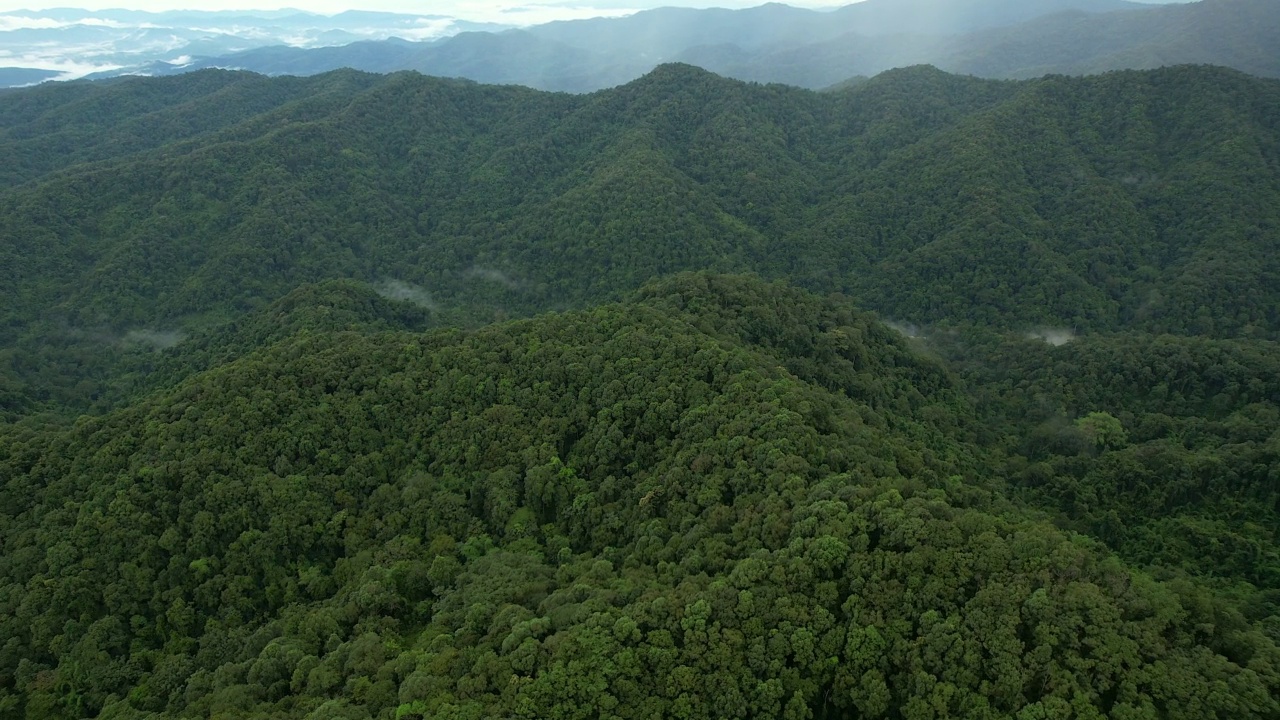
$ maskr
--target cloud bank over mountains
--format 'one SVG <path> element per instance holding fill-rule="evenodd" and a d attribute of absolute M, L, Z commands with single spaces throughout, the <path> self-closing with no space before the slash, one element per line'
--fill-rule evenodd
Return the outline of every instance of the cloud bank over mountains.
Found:
<path fill-rule="evenodd" d="M 1179 63 L 1220 64 L 1261 76 L 1280 76 L 1280 4 L 1270 0 L 1204 0 L 1194 3 L 1150 4 L 1113 0 L 871 0 L 827 9 L 772 3 L 743 9 L 666 7 L 636 12 L 637 0 L 581 4 L 568 0 L 563 3 L 456 2 L 431 4 L 432 14 L 350 10 L 331 15 L 293 10 L 260 11 L 18 10 L 0 13 L 0 87 L 24 86 L 44 81 L 131 75 L 165 75 L 207 68 L 242 69 L 269 75 L 309 75 L 344 67 L 376 73 L 412 70 L 426 74 L 571 92 L 592 91 L 628 82 L 663 62 L 684 62 L 739 79 L 822 88 L 896 67 L 928 63 L 952 72 L 998 78 L 1026 78 L 1050 73 L 1087 74 L 1123 68 L 1144 69 Z"/>
<path fill-rule="evenodd" d="M 308 48 L 339 46 L 359 41 L 399 38 L 410 41 L 426 41 L 447 37 L 459 32 L 508 29 L 508 25 L 469 21 L 446 15 L 415 15 L 354 11 L 331 16 L 298 11 L 280 12 L 228 12 L 170 11 L 157 13 L 120 9 L 99 11 L 61 8 L 41 11 L 20 10 L 0 13 L 0 69 L 39 70 L 56 80 L 73 79 L 94 73 L 127 72 L 145 63 L 162 62 L 181 67 L 199 57 L 213 57 L 269 46 Z"/>

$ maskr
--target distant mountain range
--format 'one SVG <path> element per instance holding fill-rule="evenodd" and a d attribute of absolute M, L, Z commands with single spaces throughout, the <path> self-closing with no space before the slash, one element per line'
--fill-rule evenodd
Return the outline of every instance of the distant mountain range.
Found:
<path fill-rule="evenodd" d="M 1210 64 L 1231 67 L 1257 76 L 1280 77 L 1280 3 L 1264 0 L 1205 0 L 1186 5 L 1132 6 L 1104 13 L 1081 8 L 1048 14 L 1011 25 L 981 27 L 960 34 L 878 34 L 861 30 L 813 43 L 781 43 L 752 49 L 738 44 L 703 45 L 687 49 L 676 58 L 737 79 L 785 83 L 821 89 L 856 75 L 873 75 L 891 68 L 927 63 L 952 72 L 992 78 L 1022 79 L 1051 74 L 1081 75 L 1123 69 L 1147 69 L 1180 64 Z"/>
<path fill-rule="evenodd" d="M 662 8 L 622 17 L 553 22 L 524 28 L 462 21 L 445 16 L 355 12 L 326 16 L 294 11 L 271 13 L 217 13 L 54 10 L 0 14 L 0 59 L 12 67 L 0 67 L 0 87 L 26 86 L 51 79 L 104 78 L 125 75 L 168 75 L 209 68 L 243 69 L 270 75 L 311 75 L 345 67 L 377 73 L 411 70 L 433 75 L 559 91 L 586 92 L 626 83 L 664 62 L 684 62 L 739 79 L 821 88 L 896 67 L 928 63 L 948 71 L 994 78 L 1026 78 L 1049 74 L 1085 74 L 1117 69 L 1144 69 L 1177 64 L 1217 64 L 1261 76 L 1280 77 L 1280 4 L 1271 0 L 1208 0 L 1187 4 L 1144 4 L 1115 0 L 867 0 L 832 11 L 815 11 L 774 3 L 743 10 Z"/>
<path fill-rule="evenodd" d="M 0 87 L 22 86 L 50 79 L 73 79 L 89 75 L 149 74 L 148 68 L 156 66 L 178 71 L 196 60 L 206 60 L 266 46 L 309 48 L 347 45 L 358 41 L 397 38 L 419 42 L 468 31 L 508 29 L 512 26 L 470 22 L 438 14 L 420 15 L 351 11 L 329 16 L 299 11 L 233 11 L 221 12 L 173 11 L 156 13 L 118 9 L 98 11 L 63 8 L 37 11 L 23 10 L 0 13 Z"/>

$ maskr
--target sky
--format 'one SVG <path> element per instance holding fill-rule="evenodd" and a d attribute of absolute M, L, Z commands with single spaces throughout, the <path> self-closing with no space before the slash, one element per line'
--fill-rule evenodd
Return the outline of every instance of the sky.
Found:
<path fill-rule="evenodd" d="M 156 12 L 171 10 L 272 10 L 283 8 L 303 8 L 311 12 L 334 14 L 350 9 L 369 10 L 444 16 L 465 20 L 521 26 L 561 20 L 624 15 L 647 9 L 666 6 L 744 8 L 763 4 L 767 0 L 307 0 L 303 2 L 296 0 L 0 0 L 0 13 L 22 10 L 40 10 L 71 7 L 92 10 L 120 8 Z M 812 9 L 829 9 L 849 4 L 859 0 L 782 0 L 785 4 Z M 1178 2 L 1187 0 L 1136 0 L 1151 3 Z"/>
<path fill-rule="evenodd" d="M 302 2 L 295 0 L 0 0 L 0 13 L 23 9 L 38 10 L 60 7 L 72 7 L 94 10 L 121 8 L 156 12 L 170 10 L 270 10 L 286 7 L 300 7 L 312 12 L 332 14 L 348 9 L 372 10 L 446 16 L 467 20 L 523 25 L 562 19 L 623 15 L 650 8 L 664 6 L 744 8 L 762 4 L 765 0 L 488 0 L 309 0 Z M 817 9 L 828 8 L 849 4 L 850 0 L 788 0 L 786 4 Z"/>

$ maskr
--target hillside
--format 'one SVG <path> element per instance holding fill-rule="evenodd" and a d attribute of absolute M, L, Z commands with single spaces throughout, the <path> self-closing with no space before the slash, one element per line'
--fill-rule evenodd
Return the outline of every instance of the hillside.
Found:
<path fill-rule="evenodd" d="M 138 355 L 122 338 L 202 330 L 266 305 L 303 283 L 346 278 L 399 287 L 418 298 L 435 323 L 467 324 L 614 299 L 656 276 L 687 270 L 749 271 L 848 296 L 860 306 L 907 323 L 977 323 L 1018 331 L 1038 327 L 1188 333 L 1217 337 L 1277 338 L 1280 85 L 1223 70 L 1193 67 L 1014 83 L 951 76 L 927 67 L 895 71 L 840 92 L 823 94 L 727 80 L 675 64 L 614 90 L 578 97 L 401 74 L 375 77 L 346 71 L 302 80 L 217 72 L 98 85 L 42 87 L 16 93 L 6 105 L 0 143 L 16 159 L 0 199 L 0 372 L 35 404 L 83 401 L 117 355 Z"/>
<path fill-rule="evenodd" d="M 1136 11 L 1104 14 L 1066 13 L 1037 19 L 1015 28 L 986 30 L 957 42 L 933 62 L 950 71 L 990 77 L 1027 78 L 1049 73 L 1086 74 L 1125 69 L 1146 69 L 1179 64 L 1216 64 L 1264 77 L 1280 77 L 1280 9 L 1273 3 L 1256 0 L 1204 0 L 1194 3 L 1170 5 L 1155 12 Z"/>
<path fill-rule="evenodd" d="M 1205 65 L 1018 81 L 956 76 L 927 65 L 896 70 L 821 92 L 729 80 L 688 65 L 670 63 L 618 88 L 581 96 L 420 76 L 342 71 L 298 79 L 219 71 L 12 90 L 0 102 L 0 262 L 0 720 L 224 718 L 273 720 L 479 718 L 1278 718 L 1280 707 L 1280 83 Z"/>
<path fill-rule="evenodd" d="M 731 77 L 760 82 L 778 82 L 812 88 L 828 87 L 855 75 L 873 75 L 895 67 L 928 63 L 950 72 L 990 78 L 1032 78 L 1050 74 L 1086 75 L 1126 69 L 1149 69 L 1184 64 L 1208 64 L 1224 66 L 1262 77 L 1280 78 L 1280 6 L 1266 0 L 1203 0 L 1194 3 L 1116 8 L 1102 13 L 1076 8 L 1026 18 L 1016 24 L 974 28 L 965 32 L 942 29 L 929 33 L 904 24 L 897 32 L 878 33 L 859 24 L 839 35 L 753 46 L 728 41 L 691 45 L 672 58 Z"/>
<path fill-rule="evenodd" d="M 0 187 L 18 184 L 73 165 L 118 158 L 199 138 L 253 120 L 261 121 L 284 108 L 300 115 L 332 95 L 347 96 L 378 81 L 374 76 L 338 72 L 322 78 L 281 78 L 273 80 L 249 73 L 217 72 L 139 82 L 131 80 L 115 80 L 92 84 L 46 84 L 30 92 L 14 91 L 0 105 L 0 149 L 9 160 L 0 171 Z"/>
<path fill-rule="evenodd" d="M 260 348 L 71 428 L 0 434 L 1 603 L 0 712 L 12 717 L 571 717 L 681 714 L 686 717 L 905 717 L 928 712 L 996 717 L 1066 712 L 1180 718 L 1275 716 L 1280 679 L 1275 641 L 1240 609 L 1238 598 L 1183 577 L 1157 580 L 1003 500 L 987 453 L 966 441 L 973 410 L 942 366 L 911 349 L 894 331 L 841 302 L 743 278 L 689 274 L 647 286 L 626 303 L 461 331 L 418 333 L 345 325 L 262 337 Z M 295 316 L 296 300 L 262 310 L 250 326 Z M 309 297 L 357 297 L 349 287 L 304 290 Z"/>
<path fill-rule="evenodd" d="M 0 67 L 0 88 L 17 87 L 35 84 L 58 76 L 58 72 L 30 68 L 14 67 Z"/>

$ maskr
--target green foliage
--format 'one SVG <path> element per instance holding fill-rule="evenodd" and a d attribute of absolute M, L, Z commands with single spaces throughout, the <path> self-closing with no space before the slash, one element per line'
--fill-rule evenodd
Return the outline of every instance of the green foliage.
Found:
<path fill-rule="evenodd" d="M 13 95 L 4 143 L 27 162 L 0 200 L 0 717 L 1169 717 L 1269 718 L 1280 714 L 1280 552 L 1277 545 L 1280 379 L 1276 348 L 1277 85 L 1205 67 L 997 84 L 914 67 L 824 95 L 728 82 L 686 66 L 665 66 L 640 82 L 582 98 L 421 78 L 348 73 L 278 81 L 221 73 Z M 195 127 L 181 124 L 189 108 L 243 96 L 262 102 Z M 48 151 L 67 138 L 100 138 L 103 124 L 138 136 L 133 146 L 94 140 L 71 154 Z M 907 339 L 855 305 L 920 325 Z M 820 298 L 776 279 L 833 293 Z"/>
<path fill-rule="evenodd" d="M 627 303 L 462 331 L 353 331 L 343 327 L 260 335 L 264 344 L 117 411 L 63 428 L 8 434 L 0 448 L 3 611 L 0 684 L 15 712 L 45 716 L 424 717 L 813 717 L 1018 716 L 1162 712 L 1171 717 L 1271 717 L 1280 683 L 1276 642 L 1223 595 L 1190 581 L 1162 583 L 1124 566 L 1096 543 L 1060 531 L 1003 500 L 984 451 L 961 441 L 975 413 L 941 365 L 912 351 L 895 333 L 841 302 L 746 278 L 697 274 L 648 285 Z M 342 285 L 298 292 L 297 299 L 354 292 Z M 1090 422 L 1105 431 L 1115 418 L 1101 413 Z"/>
<path fill-rule="evenodd" d="M 1273 342 L 1135 335 L 1080 337 L 1056 347 L 1040 340 L 976 332 L 929 334 L 929 343 L 948 359 L 974 393 L 988 445 L 1006 447 L 1009 482 L 1035 504 L 1048 505 L 1063 513 L 1068 527 L 1095 535 L 1134 561 L 1167 565 L 1236 582 L 1244 580 L 1257 586 L 1248 613 L 1262 619 L 1280 609 L 1275 591 L 1280 577 L 1280 542 L 1274 522 L 1277 504 L 1277 429 L 1280 425 L 1280 353 Z"/>
<path fill-rule="evenodd" d="M 305 79 L 204 72 L 176 78 L 124 80 L 103 86 L 62 86 L 11 93 L 3 119 L 6 156 L 30 157 L 0 194 L 0 371 L 21 397 L 4 402 L 62 409 L 87 397 L 103 401 L 107 376 L 138 370 L 141 349 L 258 311 L 302 284 L 347 277 L 418 300 L 437 322 L 468 325 L 616 299 L 654 277 L 686 270 L 750 271 L 824 292 L 838 291 L 888 317 L 915 323 L 980 323 L 1001 328 L 1048 327 L 1276 338 L 1279 276 L 1274 245 L 1280 221 L 1280 91 L 1275 83 L 1202 66 L 1016 83 L 955 77 L 927 67 L 894 71 L 839 92 L 822 94 L 725 80 L 688 66 L 670 65 L 625 86 L 583 97 L 398 74 L 375 76 L 344 71 Z"/>
<path fill-rule="evenodd" d="M 1076 425 L 1082 433 L 1086 442 L 1097 450 L 1107 450 L 1123 448 L 1127 443 L 1127 435 L 1120 421 L 1108 412 L 1092 412 L 1077 420 Z"/>

